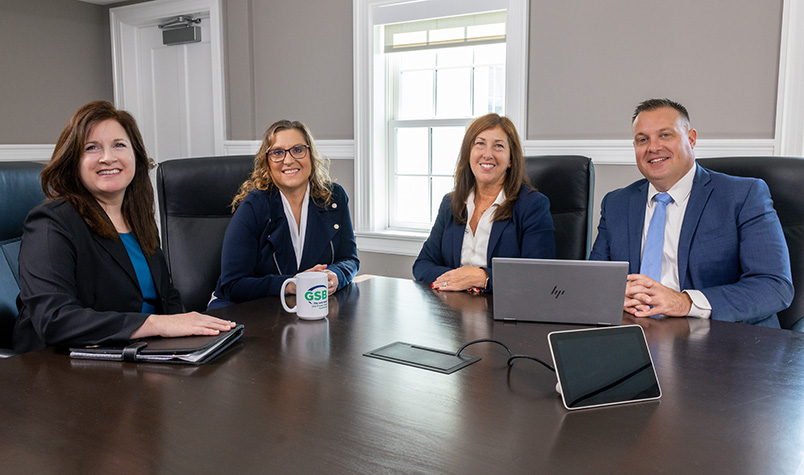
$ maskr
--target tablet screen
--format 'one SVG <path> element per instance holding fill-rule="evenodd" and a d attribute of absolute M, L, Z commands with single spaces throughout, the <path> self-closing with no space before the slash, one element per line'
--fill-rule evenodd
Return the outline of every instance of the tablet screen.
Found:
<path fill-rule="evenodd" d="M 656 399 L 662 395 L 642 328 L 636 325 L 607 328 L 598 328 L 553 332 L 548 335 L 549 342 L 564 404 L 567 409 L 576 409 Z"/>

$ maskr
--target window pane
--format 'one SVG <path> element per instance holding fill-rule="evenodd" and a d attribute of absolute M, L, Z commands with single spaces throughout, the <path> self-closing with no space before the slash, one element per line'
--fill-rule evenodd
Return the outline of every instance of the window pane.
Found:
<path fill-rule="evenodd" d="M 431 210 L 432 214 L 431 221 L 435 221 L 442 200 L 445 195 L 453 190 L 454 184 L 454 179 L 451 177 L 432 177 L 432 206 Z"/>
<path fill-rule="evenodd" d="M 471 111 L 471 83 L 471 68 L 459 68 L 455 69 L 438 70 L 437 75 L 437 94 L 436 113 L 437 117 L 466 117 L 470 115 Z"/>
<path fill-rule="evenodd" d="M 475 56 L 474 65 L 504 65 L 506 60 L 506 51 L 504 42 L 499 44 L 483 45 L 475 47 Z"/>
<path fill-rule="evenodd" d="M 433 71 L 411 71 L 400 73 L 399 87 L 400 91 L 399 114 L 398 118 L 402 119 L 421 118 L 433 117 Z"/>
<path fill-rule="evenodd" d="M 419 69 L 433 69 L 435 64 L 436 52 L 431 50 L 425 50 L 423 51 L 414 51 L 402 53 L 398 53 L 401 55 L 400 62 L 400 69 L 404 70 Z"/>
<path fill-rule="evenodd" d="M 452 47 L 438 50 L 437 63 L 438 67 L 472 66 L 473 58 L 473 47 Z"/>
<path fill-rule="evenodd" d="M 475 68 L 474 75 L 474 115 L 477 116 L 493 112 L 500 114 L 504 114 L 505 82 L 505 78 L 504 67 L 498 66 L 488 67 L 483 66 Z"/>
<path fill-rule="evenodd" d="M 428 174 L 428 130 L 425 126 L 415 128 L 397 128 L 396 139 L 397 174 L 420 174 L 424 175 Z"/>
<path fill-rule="evenodd" d="M 444 175 L 453 176 L 462 141 L 465 131 L 465 127 L 434 127 L 432 130 L 432 174 L 437 175 Z"/>
<path fill-rule="evenodd" d="M 429 177 L 418 177 L 400 176 L 396 178 L 396 220 L 406 222 L 426 224 L 430 222 L 429 212 L 429 196 L 428 189 Z"/>

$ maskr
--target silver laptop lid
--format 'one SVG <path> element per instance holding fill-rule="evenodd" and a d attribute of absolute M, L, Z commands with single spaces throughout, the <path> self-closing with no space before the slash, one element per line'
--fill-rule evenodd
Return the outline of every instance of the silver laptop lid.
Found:
<path fill-rule="evenodd" d="M 629 263 L 620 261 L 598 261 L 512 258 L 493 258 L 493 286 L 494 320 L 500 320 L 602 325 L 619 325 L 622 321 L 623 302 Z"/>

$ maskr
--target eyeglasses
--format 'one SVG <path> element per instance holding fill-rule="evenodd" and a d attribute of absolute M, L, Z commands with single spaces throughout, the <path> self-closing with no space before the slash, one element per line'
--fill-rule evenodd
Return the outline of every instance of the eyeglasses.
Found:
<path fill-rule="evenodd" d="M 287 149 L 283 149 L 279 148 L 275 149 L 271 149 L 266 152 L 266 155 L 269 160 L 276 163 L 281 162 L 285 159 L 286 153 L 290 153 L 291 157 L 295 159 L 301 159 L 306 158 L 309 147 L 308 145 L 299 144 Z"/>

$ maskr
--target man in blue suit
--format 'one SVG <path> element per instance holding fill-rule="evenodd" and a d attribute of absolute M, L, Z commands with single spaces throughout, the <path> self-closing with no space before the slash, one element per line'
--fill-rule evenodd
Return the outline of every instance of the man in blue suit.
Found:
<path fill-rule="evenodd" d="M 689 115 L 683 105 L 667 99 L 650 99 L 638 105 L 632 119 L 636 164 L 645 179 L 609 193 L 603 198 L 598 234 L 589 259 L 629 261 L 630 269 L 624 302 L 624 310 L 638 317 L 661 315 L 698 317 L 780 328 L 776 313 L 790 306 L 793 294 L 788 248 L 766 184 L 760 179 L 735 177 L 707 170 L 696 164 L 693 151 L 698 133 L 690 126 Z M 655 278 L 644 275 L 643 251 L 655 211 L 666 214 L 658 243 L 656 257 Z"/>

